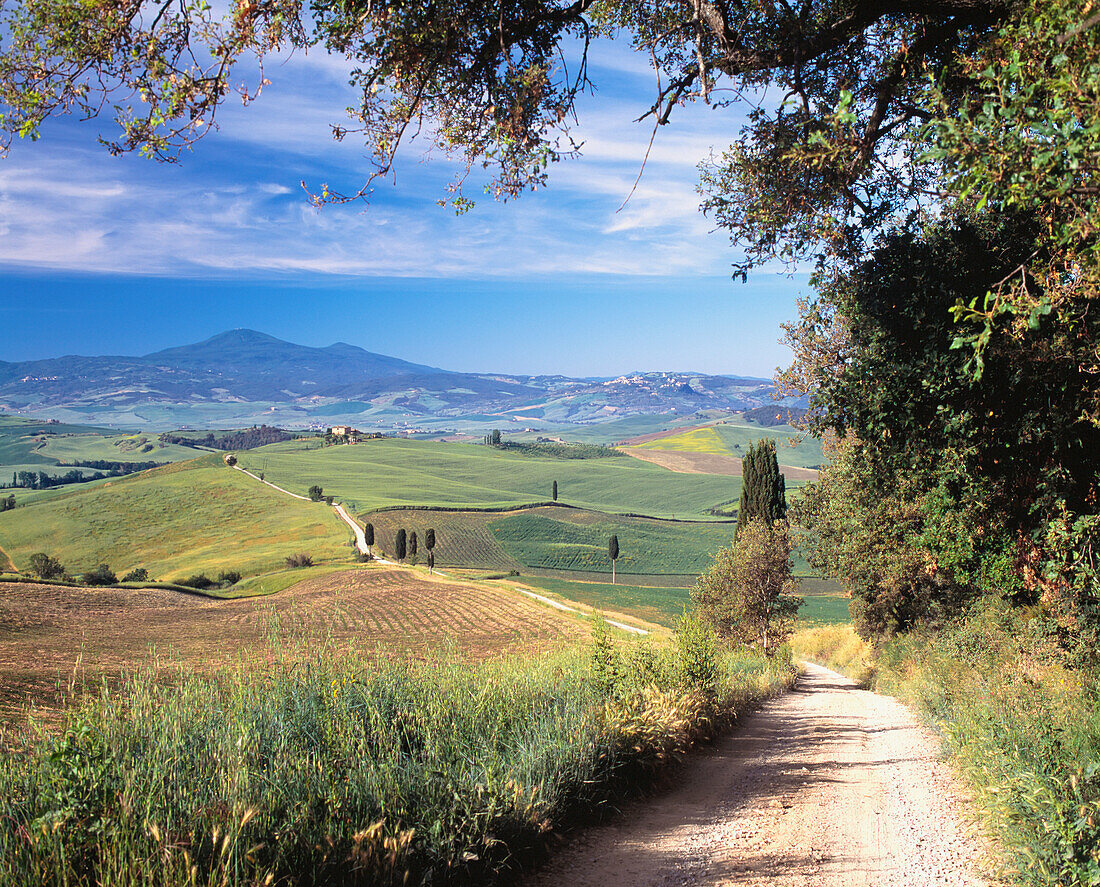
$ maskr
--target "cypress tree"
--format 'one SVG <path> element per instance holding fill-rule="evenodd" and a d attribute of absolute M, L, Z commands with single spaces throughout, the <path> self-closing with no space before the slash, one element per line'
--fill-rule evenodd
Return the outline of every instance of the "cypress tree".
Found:
<path fill-rule="evenodd" d="M 430 528 L 425 531 L 424 543 L 426 549 L 430 552 L 435 548 L 436 542 L 436 535 L 433 528 Z"/>
<path fill-rule="evenodd" d="M 375 543 L 375 530 L 372 523 L 369 522 L 365 524 L 364 531 L 365 543 L 368 549 L 369 553 L 371 548 Z"/>
<path fill-rule="evenodd" d="M 555 479 L 552 486 L 552 497 L 555 502 L 558 500 L 558 483 Z"/>
<path fill-rule="evenodd" d="M 416 531 L 412 531 L 409 535 L 408 540 L 408 546 L 409 554 L 414 557 L 418 554 L 418 537 Z"/>
<path fill-rule="evenodd" d="M 617 535 L 612 535 L 609 540 L 608 550 L 612 565 L 612 570 L 613 574 L 612 579 L 612 584 L 615 584 L 615 572 L 616 562 L 619 556 L 619 544 Z"/>
<path fill-rule="evenodd" d="M 404 528 L 400 528 L 395 537 L 395 556 L 398 560 L 402 560 L 406 557 L 407 549 L 407 535 Z"/>
<path fill-rule="evenodd" d="M 751 444 L 748 452 L 742 460 L 743 473 L 741 494 L 738 511 L 737 534 L 745 523 L 756 520 L 769 524 L 786 518 L 785 479 L 779 470 L 774 439 L 765 439 Z"/>

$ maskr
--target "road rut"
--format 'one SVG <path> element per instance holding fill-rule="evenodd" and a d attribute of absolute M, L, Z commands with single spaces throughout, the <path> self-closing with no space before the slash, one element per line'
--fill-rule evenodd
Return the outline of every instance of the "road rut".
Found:
<path fill-rule="evenodd" d="M 687 763 L 675 788 L 629 807 L 610 824 L 580 833 L 539 872 L 524 882 L 524 887 L 563 885 L 605 887 L 684 884 L 789 887 L 945 887 L 991 885 L 978 868 L 984 841 L 967 823 L 964 804 L 949 767 L 940 759 L 938 739 L 899 701 L 859 689 L 850 679 L 809 663 L 796 688 L 745 719 L 737 730 Z"/>

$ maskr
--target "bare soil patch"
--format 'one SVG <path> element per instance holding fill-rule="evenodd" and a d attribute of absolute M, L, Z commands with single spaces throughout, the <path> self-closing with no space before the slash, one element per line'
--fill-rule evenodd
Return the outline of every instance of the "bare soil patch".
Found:
<path fill-rule="evenodd" d="M 428 579 L 404 568 L 375 568 L 332 573 L 304 581 L 284 591 L 266 597 L 223 601 L 158 589 L 71 588 L 27 583 L 0 583 L 0 721 L 9 720 L 26 703 L 55 705 L 78 663 L 80 678 L 116 677 L 123 669 L 151 664 L 155 652 L 158 666 L 221 669 L 247 659 L 263 662 L 274 656 L 277 638 L 311 638 L 311 642 L 369 651 L 408 651 L 418 655 L 443 644 L 473 656 L 487 656 L 514 649 L 530 652 L 556 647 L 582 635 L 584 629 L 576 621 L 506 589 L 438 579 Z"/>
<path fill-rule="evenodd" d="M 724 475 L 738 477 L 742 476 L 742 463 L 740 458 L 727 455 L 628 447 L 619 447 L 622 451 L 635 458 L 658 465 L 674 472 Z M 818 470 L 782 465 L 779 471 L 790 480 L 816 481 L 818 477 Z"/>

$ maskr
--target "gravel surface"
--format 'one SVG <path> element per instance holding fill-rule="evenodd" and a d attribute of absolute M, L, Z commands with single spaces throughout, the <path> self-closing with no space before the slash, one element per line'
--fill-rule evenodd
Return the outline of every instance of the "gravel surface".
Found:
<path fill-rule="evenodd" d="M 677 786 L 629 807 L 610 824 L 579 833 L 542 870 L 524 882 L 524 887 L 651 885 L 707 885 L 829 887 L 949 887 L 994 884 L 981 874 L 979 863 L 985 845 L 979 833 L 967 824 L 964 801 L 949 767 L 941 760 L 938 739 L 896 700 L 859 689 L 851 680 L 819 666 L 808 664 L 794 691 L 769 703 L 718 744 L 693 757 L 683 769 Z"/>

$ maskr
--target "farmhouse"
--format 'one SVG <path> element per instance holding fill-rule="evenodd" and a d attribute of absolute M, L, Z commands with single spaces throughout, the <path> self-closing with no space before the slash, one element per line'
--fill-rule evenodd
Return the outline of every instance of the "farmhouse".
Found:
<path fill-rule="evenodd" d="M 330 433 L 335 436 L 345 436 L 349 437 L 358 435 L 361 433 L 359 430 L 347 425 L 339 425 L 337 426 L 333 426 Z"/>

